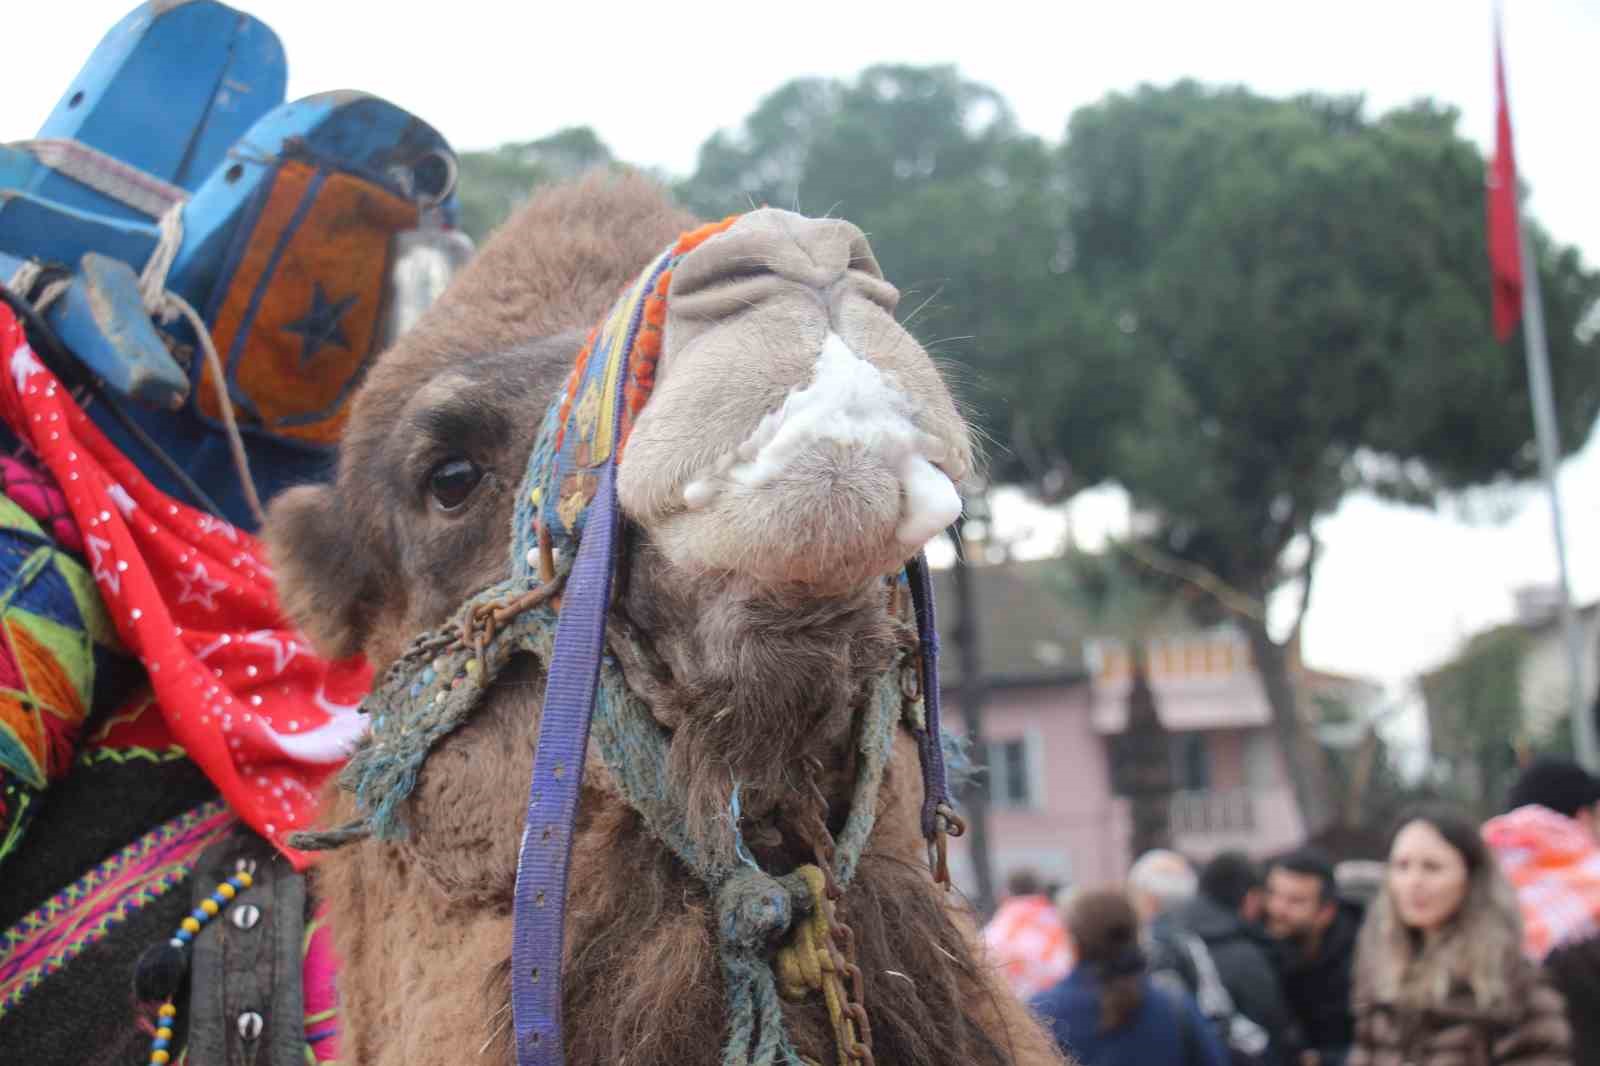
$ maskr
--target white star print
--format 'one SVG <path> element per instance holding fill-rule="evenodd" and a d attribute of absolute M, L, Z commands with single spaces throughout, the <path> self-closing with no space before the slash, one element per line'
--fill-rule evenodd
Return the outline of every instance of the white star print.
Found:
<path fill-rule="evenodd" d="M 103 553 L 113 548 L 110 542 L 90 533 L 84 540 L 91 554 L 92 566 L 92 574 L 96 582 L 110 588 L 112 594 L 120 594 L 120 576 L 115 570 L 105 564 Z"/>
<path fill-rule="evenodd" d="M 29 376 L 44 369 L 27 344 L 23 344 L 14 351 L 10 363 L 10 368 L 14 378 L 18 392 L 24 391 L 26 381 Z"/>
<path fill-rule="evenodd" d="M 273 630 L 261 630 L 251 632 L 242 638 L 243 642 L 272 651 L 274 663 L 274 675 L 281 675 L 287 666 L 303 648 L 293 637 L 281 638 Z"/>
<path fill-rule="evenodd" d="M 215 532 L 220 534 L 233 543 L 238 544 L 236 529 L 230 524 L 209 514 L 201 514 L 196 522 L 200 531 L 207 534 Z"/>
<path fill-rule="evenodd" d="M 208 611 L 214 612 L 217 608 L 213 597 L 228 586 L 225 582 L 211 580 L 203 563 L 196 563 L 192 573 L 186 574 L 180 571 L 177 576 L 181 586 L 178 604 L 193 602 L 198 603 Z"/>
<path fill-rule="evenodd" d="M 228 645 L 231 641 L 231 637 L 227 633 L 215 639 L 210 643 L 196 653 L 196 657 L 202 661 L 207 660 L 211 654 Z"/>
<path fill-rule="evenodd" d="M 136 508 L 135 502 L 122 485 L 113 482 L 107 491 L 121 514 L 126 518 L 131 518 L 133 512 Z"/>

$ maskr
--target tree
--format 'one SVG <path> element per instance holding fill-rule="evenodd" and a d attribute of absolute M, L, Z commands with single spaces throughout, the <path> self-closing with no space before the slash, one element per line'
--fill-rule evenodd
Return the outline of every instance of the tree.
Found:
<path fill-rule="evenodd" d="M 798 79 L 773 92 L 736 130 L 716 132 L 701 148 L 696 173 L 677 188 L 683 201 L 711 218 L 765 204 L 844 216 L 867 231 L 886 274 L 903 291 L 902 317 L 949 368 L 964 411 L 993 446 L 988 453 L 990 481 L 1026 484 L 1055 499 L 1086 483 L 1068 476 L 1076 464 L 1106 465 L 1101 450 L 1110 426 L 1134 413 L 1138 398 L 1131 382 L 1116 384 L 1120 352 L 1074 340 L 1103 335 L 1108 317 L 1075 285 L 1070 269 L 1063 166 L 1057 148 L 1018 129 L 1008 104 L 992 88 L 963 79 L 954 67 L 889 66 L 870 67 L 853 81 Z M 1061 419 L 1061 396 L 1082 395 L 1092 380 L 1097 402 L 1075 406 L 1073 420 Z M 1082 351 L 1082 359 L 1063 359 L 1066 351 Z"/>
<path fill-rule="evenodd" d="M 1129 797 L 1131 829 L 1129 862 L 1151 849 L 1171 847 L 1171 806 L 1174 789 L 1170 737 L 1163 725 L 1149 677 L 1148 643 L 1183 591 L 1139 564 L 1130 556 L 1114 548 L 1100 555 L 1073 550 L 1064 555 L 1054 590 L 1085 618 L 1094 633 L 1118 640 L 1127 650 L 1131 673 L 1125 729 L 1111 744 L 1112 778 L 1116 791 Z"/>
<path fill-rule="evenodd" d="M 1532 742 L 1542 747 L 1546 738 L 1529 736 L 1522 694 L 1523 668 L 1533 638 L 1523 626 L 1514 624 L 1497 627 L 1472 638 L 1458 655 L 1422 678 L 1422 688 L 1428 710 L 1434 773 L 1443 792 L 1482 818 L 1497 813 L 1516 774 L 1515 750 Z"/>
<path fill-rule="evenodd" d="M 1060 357 L 1116 369 L 1107 386 L 1139 382 L 1138 414 L 1113 428 L 1115 440 L 1079 470 L 1083 478 L 1114 477 L 1155 520 L 1148 546 L 1176 565 L 1226 587 L 1257 609 L 1241 612 L 1308 825 L 1318 829 L 1330 819 L 1325 764 L 1291 686 L 1289 656 L 1308 605 L 1317 555 L 1313 523 L 1357 487 L 1424 504 L 1459 486 L 1532 474 L 1536 458 L 1520 346 L 1495 344 L 1489 326 L 1489 282 L 1483 242 L 1483 159 L 1457 132 L 1455 112 L 1424 102 L 1368 120 L 1359 100 L 1307 96 L 1284 101 L 1186 83 L 1114 95 L 1073 115 L 1064 149 L 1074 280 L 1094 306 L 1117 310 L 1098 345 L 1119 358 L 1063 349 Z M 1580 446 L 1600 409 L 1600 346 L 1577 328 L 1600 295 L 1600 279 L 1571 251 L 1536 233 L 1563 447 Z M 1263 604 L 1290 581 L 1302 587 L 1297 617 L 1283 640 L 1269 633 Z"/>
<path fill-rule="evenodd" d="M 485 151 L 460 153 L 458 195 L 461 207 L 461 228 L 478 243 L 522 202 L 537 185 L 572 177 L 595 166 L 609 166 L 616 162 L 610 150 L 589 127 L 571 127 L 533 141 L 510 143 Z"/>

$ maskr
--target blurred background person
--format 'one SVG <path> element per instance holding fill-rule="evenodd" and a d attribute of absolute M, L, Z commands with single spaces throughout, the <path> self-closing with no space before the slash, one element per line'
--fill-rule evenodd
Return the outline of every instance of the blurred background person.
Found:
<path fill-rule="evenodd" d="M 1361 931 L 1355 979 L 1356 1033 L 1348 1066 L 1565 1066 L 1571 1062 L 1569 1032 L 1561 996 L 1520 949 L 1520 918 L 1511 889 L 1471 820 L 1448 808 L 1426 808 L 1402 819 L 1390 845 L 1385 886 L 1376 899 Z"/>
<path fill-rule="evenodd" d="M 1181 991 L 1156 986 L 1146 974 L 1146 960 L 1140 945 L 1140 920 L 1127 894 L 1106 890 L 1083 893 L 1067 909 L 1067 925 L 1076 947 L 1078 963 L 1066 978 L 1032 1002 L 1033 1009 L 1046 1021 L 1064 1052 L 1083 1066 L 1228 1066 L 1227 1054 L 1191 997 Z"/>
<path fill-rule="evenodd" d="M 1072 950 L 1058 906 L 1046 891 L 1040 878 L 1032 870 L 1022 869 L 1012 873 L 1007 882 L 1007 896 L 983 929 L 982 936 L 989 958 L 1002 972 L 1009 985 L 1020 998 L 1029 999 L 1048 989 L 1067 974 L 1072 964 Z"/>
<path fill-rule="evenodd" d="M 1350 993 L 1356 942 L 1361 924 L 1361 907 L 1338 896 L 1332 863 L 1317 849 L 1301 848 L 1274 859 L 1267 870 L 1265 907 L 1267 931 L 1280 945 L 1284 996 L 1305 1048 L 1300 1055 L 1303 1066 L 1342 1066 L 1349 1049 L 1353 1030 Z"/>
<path fill-rule="evenodd" d="M 1600 809 L 1600 780 L 1569 759 L 1542 756 L 1523 770 L 1508 793 L 1508 812 L 1486 821 L 1481 834 L 1516 891 L 1523 927 L 1522 945 L 1525 955 L 1541 964 L 1566 1001 L 1575 1063 L 1600 1063 L 1600 838 L 1596 838 Z"/>
<path fill-rule="evenodd" d="M 1241 851 L 1224 851 L 1213 858 L 1201 871 L 1195 896 L 1157 915 L 1150 928 L 1150 966 L 1152 973 L 1167 971 L 1175 973 L 1219 1032 L 1234 1061 L 1276 1066 L 1292 1063 L 1297 1041 L 1281 984 L 1274 943 L 1257 923 L 1264 911 L 1264 879 L 1257 864 Z M 1221 987 L 1222 997 L 1207 987 L 1208 974 Z M 1259 1036 L 1253 1036 L 1239 1018 L 1252 1024 Z"/>
<path fill-rule="evenodd" d="M 1191 865 L 1182 855 L 1168 849 L 1154 849 L 1141 854 L 1130 868 L 1128 876 L 1128 894 L 1143 928 L 1149 928 L 1161 915 L 1191 899 L 1198 889 L 1198 879 Z"/>

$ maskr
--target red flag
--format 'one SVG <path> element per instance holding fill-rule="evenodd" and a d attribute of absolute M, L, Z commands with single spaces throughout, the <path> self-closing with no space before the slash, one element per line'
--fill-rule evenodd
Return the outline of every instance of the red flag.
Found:
<path fill-rule="evenodd" d="M 1517 198 L 1517 178 L 1498 23 L 1495 32 L 1496 123 L 1496 143 L 1487 178 L 1487 221 L 1488 249 L 1491 268 L 1493 324 L 1496 336 L 1502 342 L 1509 339 L 1520 317 L 1523 280 Z"/>

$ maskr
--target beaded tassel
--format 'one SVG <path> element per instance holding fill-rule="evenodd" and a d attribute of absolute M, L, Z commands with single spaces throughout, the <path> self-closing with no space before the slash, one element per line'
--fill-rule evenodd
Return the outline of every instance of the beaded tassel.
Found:
<path fill-rule="evenodd" d="M 209 921 L 223 912 L 242 890 L 250 888 L 253 883 L 251 874 L 241 870 L 223 882 L 187 916 L 181 921 L 178 929 L 168 943 L 173 948 L 181 952 L 186 951 L 196 936 Z M 157 1027 L 149 1059 L 150 1066 L 166 1066 L 171 1060 L 171 1048 L 177 1009 L 171 997 L 158 1008 Z"/>

